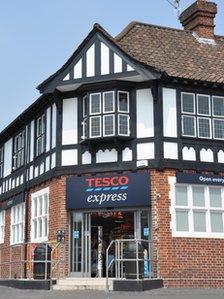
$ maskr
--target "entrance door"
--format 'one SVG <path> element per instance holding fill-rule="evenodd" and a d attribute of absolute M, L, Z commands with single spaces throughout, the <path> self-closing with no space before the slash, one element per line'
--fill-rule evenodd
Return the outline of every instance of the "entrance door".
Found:
<path fill-rule="evenodd" d="M 71 252 L 71 276 L 78 277 L 91 277 L 91 213 L 73 212 L 71 219 Z"/>

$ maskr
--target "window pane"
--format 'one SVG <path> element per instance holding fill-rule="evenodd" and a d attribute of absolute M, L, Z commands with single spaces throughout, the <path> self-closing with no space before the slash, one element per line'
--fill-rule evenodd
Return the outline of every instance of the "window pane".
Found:
<path fill-rule="evenodd" d="M 190 136 L 195 136 L 195 118 L 193 117 L 187 116 L 183 116 L 182 119 L 182 125 L 183 131 L 183 135 Z"/>
<path fill-rule="evenodd" d="M 192 187 L 193 197 L 193 206 L 204 207 L 205 205 L 204 188 L 202 187 Z"/>
<path fill-rule="evenodd" d="M 194 211 L 193 213 L 194 229 L 195 232 L 206 232 L 206 214 L 207 213 L 203 212 Z"/>
<path fill-rule="evenodd" d="M 188 214 L 188 212 L 186 211 L 176 211 L 176 230 L 179 231 L 189 231 Z"/>
<path fill-rule="evenodd" d="M 34 237 L 36 240 L 37 236 L 37 220 L 34 220 L 33 224 L 34 226 Z"/>
<path fill-rule="evenodd" d="M 126 92 L 118 92 L 118 110 L 121 112 L 128 112 L 128 95 L 130 95 Z"/>
<path fill-rule="evenodd" d="M 114 116 L 112 115 L 106 115 L 108 116 L 104 116 L 104 135 L 107 136 L 114 135 Z"/>
<path fill-rule="evenodd" d="M 224 139 L 224 120 L 214 119 L 213 123 L 214 125 L 214 137 L 217 138 Z"/>
<path fill-rule="evenodd" d="M 211 129 L 210 119 L 204 118 L 198 118 L 198 135 L 199 137 L 210 138 L 211 136 L 211 132 L 210 127 Z"/>
<path fill-rule="evenodd" d="M 48 196 L 46 193 L 44 196 L 44 214 L 47 214 L 48 212 Z"/>
<path fill-rule="evenodd" d="M 218 116 L 224 116 L 224 98 L 220 97 L 213 97 L 213 115 Z"/>
<path fill-rule="evenodd" d="M 223 220 L 222 213 L 216 212 L 211 212 L 211 231 L 214 232 L 221 232 L 222 234 L 223 230 Z"/>
<path fill-rule="evenodd" d="M 40 218 L 39 220 L 38 218 L 39 228 L 39 238 L 43 237 L 42 236 L 42 218 Z"/>
<path fill-rule="evenodd" d="M 44 219 L 44 227 L 43 232 L 44 230 L 44 236 L 47 237 L 48 229 L 48 224 L 46 216 Z"/>
<path fill-rule="evenodd" d="M 176 205 L 180 205 L 187 206 L 188 204 L 187 191 L 187 187 L 185 186 L 176 186 Z"/>
<path fill-rule="evenodd" d="M 129 116 L 127 115 L 119 115 L 119 134 L 122 135 L 129 135 L 129 128 L 128 130 L 129 124 Z"/>
<path fill-rule="evenodd" d="M 210 207 L 222 207 L 221 194 L 221 188 L 214 188 L 210 187 L 209 189 L 210 199 Z"/>
<path fill-rule="evenodd" d="M 105 92 L 104 95 L 104 112 L 113 112 L 114 110 L 114 92 Z"/>
<path fill-rule="evenodd" d="M 34 201 L 34 217 L 37 217 L 37 198 L 35 198 Z"/>
<path fill-rule="evenodd" d="M 195 113 L 194 102 L 194 94 L 192 94 L 182 93 L 182 111 L 185 113 Z"/>
<path fill-rule="evenodd" d="M 91 135 L 91 137 L 100 137 L 101 135 L 101 117 L 93 117 L 91 118 L 90 119 Z"/>
<path fill-rule="evenodd" d="M 197 102 L 198 114 L 210 115 L 210 97 L 205 95 L 198 95 L 197 98 Z"/>
<path fill-rule="evenodd" d="M 91 106 L 90 109 L 91 107 L 90 113 L 99 113 L 101 112 L 100 109 L 101 111 L 100 106 L 100 94 L 91 94 L 90 97 Z"/>

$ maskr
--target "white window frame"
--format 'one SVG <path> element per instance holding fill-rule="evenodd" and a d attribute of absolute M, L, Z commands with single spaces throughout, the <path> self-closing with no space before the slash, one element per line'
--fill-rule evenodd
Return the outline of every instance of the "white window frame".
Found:
<path fill-rule="evenodd" d="M 103 115 L 103 136 L 105 137 L 114 136 L 115 134 L 115 115 L 113 114 L 105 114 L 107 115 Z M 111 116 L 113 117 L 113 133 L 111 134 L 105 134 L 105 118 L 108 117 Z"/>
<path fill-rule="evenodd" d="M 118 114 L 118 135 L 123 136 L 130 136 L 130 118 L 129 114 Z M 124 134 L 120 133 L 120 124 L 119 126 L 120 122 L 120 116 L 124 116 L 127 117 L 128 121 L 127 124 L 128 122 L 128 130 L 127 134 Z"/>
<path fill-rule="evenodd" d="M 25 224 L 25 202 L 18 204 L 12 207 L 11 210 L 11 217 L 10 234 L 10 245 L 21 244 L 24 242 Z M 22 224 L 22 238 L 18 241 L 17 242 L 17 237 L 16 239 L 15 237 L 16 241 L 13 241 L 13 228 L 16 227 L 17 227 L 17 234 L 18 232 L 18 227 L 21 226 Z M 17 213 L 18 209 L 19 209 L 22 208 L 22 221 L 16 222 L 15 222 L 14 218 L 14 214 Z M 15 213 L 13 212 L 14 210 L 15 212 Z M 18 218 L 18 215 L 17 216 Z"/>
<path fill-rule="evenodd" d="M 101 102 L 101 93 L 91 93 L 90 95 L 89 93 L 90 103 L 90 108 L 89 106 L 90 115 L 97 115 L 101 114 L 102 109 L 101 105 L 102 107 Z M 96 113 L 92 112 L 92 96 L 94 95 L 99 95 L 100 110 L 101 111 Z"/>
<path fill-rule="evenodd" d="M 25 132 L 24 130 L 22 131 L 14 137 L 13 152 L 13 170 L 15 170 L 23 166 L 25 162 Z M 16 143 L 20 143 L 20 147 L 16 148 Z"/>
<path fill-rule="evenodd" d="M 49 229 L 49 189 L 50 191 L 49 187 L 42 189 L 32 194 L 31 195 L 31 242 L 36 243 L 46 242 L 48 241 Z M 47 236 L 43 236 L 35 238 L 34 235 L 34 221 L 40 219 L 46 218 L 47 216 Z M 47 201 L 48 199 L 47 206 L 47 214 L 43 215 L 37 215 L 35 218 L 34 207 L 34 200 L 39 199 L 39 197 L 43 197 L 44 196 L 47 195 Z M 37 209 L 39 209 L 39 205 L 37 203 Z M 42 226 L 42 233 L 43 231 L 43 224 Z M 37 231 L 37 235 L 39 235 L 38 232 L 38 228 Z"/>
<path fill-rule="evenodd" d="M 224 97 L 222 96 L 217 96 L 213 95 L 212 98 L 212 113 L 213 117 L 218 118 L 224 118 L 224 116 L 216 115 L 214 113 L 214 98 L 222 98 L 224 101 Z"/>
<path fill-rule="evenodd" d="M 84 120 L 83 118 L 82 127 L 82 134 L 81 138 L 84 140 L 89 136 L 86 136 L 85 131 L 85 129 L 87 125 L 87 118 L 85 118 Z"/>
<path fill-rule="evenodd" d="M 187 137 L 197 137 L 197 133 L 196 120 L 196 115 L 195 117 L 192 113 L 191 115 L 190 114 L 186 115 L 182 115 L 181 118 L 182 135 L 182 136 Z M 183 118 L 185 117 L 188 118 L 192 118 L 194 119 L 194 123 L 195 133 L 194 135 L 190 135 L 184 134 Z"/>
<path fill-rule="evenodd" d="M 103 113 L 106 114 L 114 113 L 115 111 L 115 92 L 113 91 L 105 91 L 107 92 L 103 92 Z M 113 95 L 113 110 L 111 111 L 105 111 L 105 95 L 109 93 L 112 93 Z"/>
<path fill-rule="evenodd" d="M 0 220 L 1 218 L 0 227 L 0 244 L 3 244 L 4 243 L 5 233 L 5 210 L 2 210 L 0 213 L 1 215 Z"/>
<path fill-rule="evenodd" d="M 195 96 L 195 94 L 194 93 L 186 92 L 181 92 L 181 112 L 182 114 L 195 115 L 196 111 Z M 187 112 L 183 111 L 183 95 L 186 94 L 193 95 L 194 112 Z"/>
<path fill-rule="evenodd" d="M 224 138 L 219 138 L 215 137 L 215 127 L 214 122 L 215 120 L 219 120 L 224 122 L 224 119 L 222 118 L 213 118 L 212 120 L 213 134 L 213 138 L 216 140 L 224 140 Z"/>
<path fill-rule="evenodd" d="M 211 99 L 210 95 L 204 94 L 197 94 L 196 96 L 197 102 L 197 115 L 204 116 L 211 116 Z M 209 113 L 207 114 L 203 114 L 198 112 L 199 111 L 198 106 L 198 97 L 201 96 L 206 97 L 208 98 L 209 106 Z"/>
<path fill-rule="evenodd" d="M 168 179 L 170 187 L 169 197 L 171 202 L 170 203 L 170 209 L 171 219 L 170 226 L 172 233 L 172 237 L 177 237 L 198 238 L 217 238 L 224 239 L 224 187 L 220 186 L 206 185 L 201 185 L 193 184 L 189 185 L 185 184 L 176 184 L 176 177 L 169 177 Z M 202 211 L 206 213 L 206 232 L 194 232 L 193 211 Z M 182 186 L 187 186 L 188 198 L 188 206 L 177 206 L 175 202 L 175 185 Z M 205 187 L 205 207 L 197 207 L 193 206 L 192 187 Z M 188 217 L 189 231 L 176 231 L 176 211 L 188 211 Z M 216 208 L 210 206 L 209 197 L 209 187 L 216 188 L 221 188 L 222 208 Z M 218 212 L 222 213 L 223 227 L 223 232 L 221 233 L 211 232 L 211 212 Z"/>
<path fill-rule="evenodd" d="M 212 131 L 211 122 L 211 118 L 209 117 L 197 117 L 197 134 L 198 138 L 203 139 L 212 139 Z M 199 120 L 201 119 L 205 119 L 209 120 L 209 129 L 210 137 L 204 137 L 199 135 Z"/>
<path fill-rule="evenodd" d="M 117 108 L 119 113 L 129 113 L 130 107 L 130 93 L 126 91 L 119 90 L 118 92 L 117 105 L 118 107 Z M 120 93 L 124 93 L 127 94 L 127 109 L 128 107 L 127 111 L 123 111 L 119 109 L 119 95 Z"/>
<path fill-rule="evenodd" d="M 101 137 L 102 130 L 102 126 L 101 121 L 102 123 L 102 119 L 101 115 L 97 115 L 99 116 L 91 116 L 89 119 L 89 126 L 90 130 L 89 134 L 90 138 L 97 138 Z M 98 135 L 92 136 L 92 124 L 91 120 L 94 118 L 99 118 L 100 120 L 100 130 L 99 128 L 100 134 Z"/>

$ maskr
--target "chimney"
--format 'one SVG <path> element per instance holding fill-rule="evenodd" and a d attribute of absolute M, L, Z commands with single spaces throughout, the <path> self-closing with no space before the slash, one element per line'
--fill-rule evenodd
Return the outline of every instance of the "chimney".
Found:
<path fill-rule="evenodd" d="M 197 0 L 180 15 L 180 21 L 182 24 L 185 30 L 189 30 L 196 33 L 199 37 L 209 39 L 214 39 L 214 19 L 216 15 L 217 11 L 217 6 L 214 2 L 203 0 Z"/>

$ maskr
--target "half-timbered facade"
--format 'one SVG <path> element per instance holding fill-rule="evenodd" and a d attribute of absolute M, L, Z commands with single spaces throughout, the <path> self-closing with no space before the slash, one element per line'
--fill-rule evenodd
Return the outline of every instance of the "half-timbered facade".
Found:
<path fill-rule="evenodd" d="M 102 216 L 118 223 L 118 218 L 128 219 L 133 225 L 133 230 L 130 234 L 133 238 L 151 241 L 154 256 L 157 252 L 157 268 L 150 277 L 161 277 L 167 286 L 212 286 L 219 287 L 224 285 L 224 275 L 222 264 L 224 257 L 224 191 L 223 187 L 224 143 L 224 37 L 214 35 L 214 19 L 217 9 L 215 3 L 198 0 L 182 13 L 180 18 L 185 30 L 162 27 L 132 21 L 116 38 L 111 37 L 99 24 L 95 24 L 92 30 L 69 59 L 59 70 L 38 86 L 41 96 L 0 134 L 0 197 L 1 201 L 0 224 L 0 240 L 2 249 L 25 242 L 40 243 L 55 240 L 60 232 L 65 232 L 66 259 L 64 260 L 65 276 L 94 276 L 93 264 L 84 251 L 91 247 L 95 227 L 102 227 L 106 234 L 105 223 L 98 218 Z M 82 190 L 85 178 L 89 185 L 85 192 L 94 192 L 82 206 Z M 131 190 L 135 184 L 135 199 L 123 190 Z M 125 238 L 126 230 L 116 238 Z M 3 271 L 7 277 L 7 268 Z M 15 268 L 13 273 L 18 278 Z"/>

